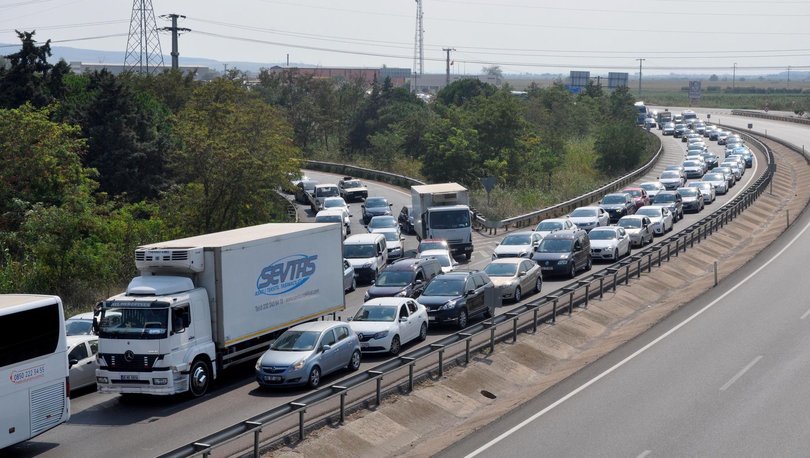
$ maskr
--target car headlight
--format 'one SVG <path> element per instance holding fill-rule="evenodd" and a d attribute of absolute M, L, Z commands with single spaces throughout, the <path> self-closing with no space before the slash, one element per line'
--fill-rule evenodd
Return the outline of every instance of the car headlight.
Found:
<path fill-rule="evenodd" d="M 458 299 L 454 299 L 447 302 L 441 306 L 440 305 L 439 310 L 448 310 L 453 309 L 456 305 L 458 301 Z"/>
<path fill-rule="evenodd" d="M 375 333 L 372 337 L 372 339 L 381 339 L 386 337 L 389 333 L 388 329 L 384 331 L 382 331 Z"/>
<path fill-rule="evenodd" d="M 369 300 L 370 298 L 370 296 L 367 290 L 364 295 L 364 302 Z"/>
<path fill-rule="evenodd" d="M 373 266 L 373 262 L 369 261 L 371 262 L 364 263 L 361 267 L 362 268 L 369 268 Z"/>
<path fill-rule="evenodd" d="M 407 290 L 403 290 L 399 292 L 394 296 L 397 297 L 404 297 L 408 295 L 407 292 L 408 294 Z"/>
<path fill-rule="evenodd" d="M 302 359 L 291 365 L 291 370 L 299 370 L 303 368 L 306 362 L 306 360 L 304 359 Z"/>
<path fill-rule="evenodd" d="M 491 256 L 491 257 L 493 260 L 498 259 L 498 257 L 497 253 L 493 253 Z"/>
<path fill-rule="evenodd" d="M 260 370 L 261 366 L 261 359 L 258 359 L 255 365 L 255 370 L 258 371 Z"/>

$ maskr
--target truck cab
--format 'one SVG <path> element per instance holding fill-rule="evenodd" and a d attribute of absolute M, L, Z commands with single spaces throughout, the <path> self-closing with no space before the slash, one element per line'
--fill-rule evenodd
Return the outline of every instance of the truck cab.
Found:
<path fill-rule="evenodd" d="M 441 239 L 446 240 L 454 257 L 463 254 L 468 261 L 473 253 L 472 232 L 472 215 L 469 205 L 469 193 L 467 189 L 456 183 L 411 186 L 412 202 L 415 231 L 418 239 Z"/>

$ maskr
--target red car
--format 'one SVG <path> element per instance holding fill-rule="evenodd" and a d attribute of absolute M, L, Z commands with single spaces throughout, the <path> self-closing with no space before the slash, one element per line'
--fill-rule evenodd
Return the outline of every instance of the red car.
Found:
<path fill-rule="evenodd" d="M 650 200 L 645 189 L 638 187 L 625 187 L 621 192 L 630 194 L 633 199 L 636 209 L 646 205 L 650 205 Z"/>

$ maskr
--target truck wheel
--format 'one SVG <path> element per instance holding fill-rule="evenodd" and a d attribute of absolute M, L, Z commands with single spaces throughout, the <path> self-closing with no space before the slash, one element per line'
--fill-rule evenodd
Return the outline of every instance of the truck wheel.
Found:
<path fill-rule="evenodd" d="M 194 399 L 205 395 L 210 383 L 210 367 L 206 361 L 202 359 L 195 359 L 192 363 L 191 369 L 189 373 L 189 393 Z"/>
<path fill-rule="evenodd" d="M 401 349 L 401 344 L 400 339 L 398 335 L 395 335 L 392 340 L 391 343 L 389 351 L 391 355 L 395 356 L 399 354 Z"/>
<path fill-rule="evenodd" d="M 350 361 L 348 365 L 348 369 L 351 371 L 355 371 L 359 369 L 361 362 L 361 355 L 359 350 L 355 350 L 352 354 Z"/>
<path fill-rule="evenodd" d="M 308 379 L 307 385 L 311 388 L 317 388 L 320 383 L 320 378 L 321 374 L 319 366 L 314 366 L 311 370 Z"/>
<path fill-rule="evenodd" d="M 459 313 L 458 318 L 458 327 L 459 329 L 463 329 L 467 327 L 468 321 L 468 317 L 466 309 L 462 309 Z"/>

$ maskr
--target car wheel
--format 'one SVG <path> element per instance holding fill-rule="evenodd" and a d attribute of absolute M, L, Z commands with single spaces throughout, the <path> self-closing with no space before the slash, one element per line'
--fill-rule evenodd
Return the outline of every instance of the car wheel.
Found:
<path fill-rule="evenodd" d="M 401 344 L 400 339 L 398 335 L 395 335 L 392 339 L 389 351 L 391 355 L 395 356 L 399 354 L 401 349 Z"/>
<path fill-rule="evenodd" d="M 466 261 L 470 261 L 471 259 L 472 254 L 470 251 L 469 253 L 465 253 L 465 257 Z"/>
<path fill-rule="evenodd" d="M 428 328 L 427 323 L 423 322 L 420 328 L 419 339 L 419 341 L 422 341 L 426 340 Z"/>
<path fill-rule="evenodd" d="M 351 292 L 355 291 L 357 285 L 356 284 L 356 278 L 353 277 L 352 280 L 351 287 L 350 285 L 349 291 Z"/>
<path fill-rule="evenodd" d="M 320 385 L 321 372 L 319 366 L 314 366 L 311 370 L 308 378 L 307 385 L 311 388 L 316 388 Z"/>
<path fill-rule="evenodd" d="M 522 298 L 521 289 L 519 286 L 517 286 L 514 292 L 514 298 L 513 296 L 514 302 L 520 302 L 521 298 Z"/>
<path fill-rule="evenodd" d="M 619 260 L 619 251 L 617 247 L 614 251 L 613 258 L 615 260 Z"/>
<path fill-rule="evenodd" d="M 535 292 L 539 293 L 540 291 L 541 293 L 542 285 L 542 278 L 539 274 L 538 277 L 535 283 Z"/>
<path fill-rule="evenodd" d="M 351 358 L 347 367 L 351 371 L 355 371 L 359 369 L 361 362 L 361 355 L 359 350 L 355 350 L 352 354 Z"/>
<path fill-rule="evenodd" d="M 590 271 L 592 268 L 592 258 L 589 257 L 587 261 L 585 270 L 588 271 Z"/>
<path fill-rule="evenodd" d="M 572 261 L 571 264 L 570 270 L 568 276 L 573 279 L 576 275 L 576 269 L 575 262 Z"/>
<path fill-rule="evenodd" d="M 196 398 L 200 397 L 206 394 L 208 388 L 210 383 L 210 368 L 207 362 L 202 359 L 195 359 L 192 363 L 191 369 L 189 372 L 189 393 L 191 397 Z"/>
<path fill-rule="evenodd" d="M 458 320 L 458 325 L 459 329 L 463 329 L 467 327 L 468 321 L 468 317 L 466 309 L 462 309 L 459 313 L 457 320 Z"/>

